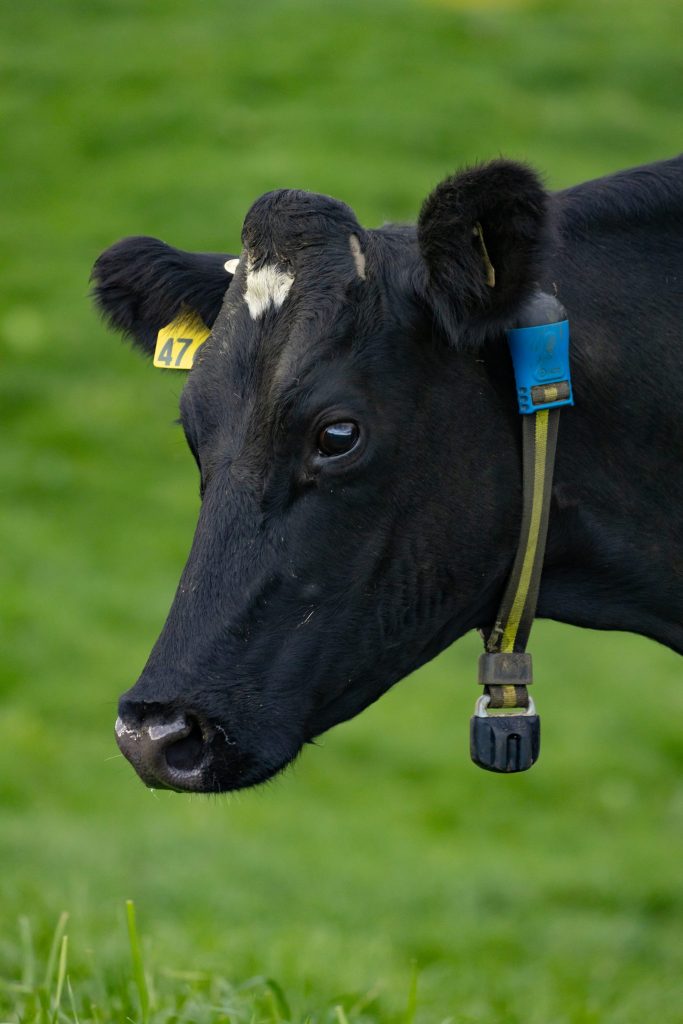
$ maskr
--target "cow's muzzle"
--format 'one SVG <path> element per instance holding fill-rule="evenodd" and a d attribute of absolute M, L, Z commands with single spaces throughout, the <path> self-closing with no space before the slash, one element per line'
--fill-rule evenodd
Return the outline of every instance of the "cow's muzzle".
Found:
<path fill-rule="evenodd" d="M 115 730 L 118 746 L 144 783 L 151 789 L 169 789 L 181 792 L 216 793 L 246 788 L 264 781 L 279 773 L 298 755 L 305 737 L 293 731 L 284 732 L 280 720 L 251 722 L 234 714 L 218 716 L 214 707 L 210 715 L 195 703 L 186 705 L 178 699 L 166 702 L 152 699 L 148 689 L 142 694 L 138 684 L 120 698 Z M 257 731 L 259 743 L 253 742 Z"/>
<path fill-rule="evenodd" d="M 196 714 L 184 712 L 166 712 L 157 705 L 133 705 L 123 701 L 115 727 L 117 743 L 124 756 L 129 760 L 144 783 L 151 788 L 162 788 L 183 791 L 204 790 L 213 758 L 213 729 Z"/>

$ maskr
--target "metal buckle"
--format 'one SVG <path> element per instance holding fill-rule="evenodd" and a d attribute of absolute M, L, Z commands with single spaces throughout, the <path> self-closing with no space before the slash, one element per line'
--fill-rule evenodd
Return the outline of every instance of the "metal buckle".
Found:
<path fill-rule="evenodd" d="M 500 713 L 492 716 L 487 713 L 487 709 L 490 702 L 490 697 L 485 694 L 478 698 L 475 705 L 475 716 L 483 718 L 496 717 L 504 717 L 529 716 L 536 715 L 536 708 L 532 697 L 529 693 L 527 708 L 503 709 L 494 709 Z"/>

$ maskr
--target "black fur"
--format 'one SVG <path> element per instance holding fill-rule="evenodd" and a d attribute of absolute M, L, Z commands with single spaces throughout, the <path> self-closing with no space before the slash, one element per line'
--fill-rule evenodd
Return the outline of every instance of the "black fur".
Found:
<path fill-rule="evenodd" d="M 476 348 L 513 322 L 515 311 L 531 291 L 539 271 L 546 217 L 547 195 L 537 175 L 526 166 L 506 160 L 498 160 L 464 170 L 440 183 L 423 205 L 417 225 L 418 238 L 424 261 L 422 287 L 450 343 L 457 348 Z M 495 272 L 495 286 L 489 287 L 480 239 L 475 234 L 475 225 L 480 225 L 485 245 Z"/>
<path fill-rule="evenodd" d="M 300 190 L 282 189 L 263 194 L 252 206 L 246 216 L 242 232 L 242 245 L 249 251 L 253 268 L 271 261 L 295 265 L 312 250 L 337 248 L 343 262 L 350 266 L 348 237 L 353 233 L 360 238 L 365 235 L 350 207 L 334 198 Z"/>
<path fill-rule="evenodd" d="M 100 256 L 93 267 L 92 276 L 94 299 L 110 327 L 123 333 L 148 356 L 153 356 L 158 331 L 172 320 L 183 307 L 198 313 L 209 327 L 213 326 L 232 276 L 224 268 L 225 262 L 235 257 L 220 253 L 192 253 L 174 248 L 155 238 L 140 236 L 126 238 L 113 245 Z"/>
<path fill-rule="evenodd" d="M 212 333 L 188 379 L 181 401 L 181 420 L 200 469 L 203 500 L 194 541 L 169 617 L 138 683 L 122 698 L 120 709 L 133 734 L 158 718 L 190 714 L 203 724 L 203 760 L 190 780 L 158 775 L 129 752 L 147 782 L 208 790 L 236 789 L 267 779 L 295 757 L 304 742 L 367 706 L 397 681 L 470 629 L 492 623 L 514 555 L 521 511 L 520 422 L 503 330 L 536 280 L 568 308 L 576 408 L 563 411 L 539 614 L 577 625 L 639 632 L 683 653 L 683 288 L 683 158 L 678 158 L 547 195 L 527 167 L 500 161 L 450 178 L 426 202 L 418 226 L 363 231 L 347 206 L 325 197 L 290 191 L 269 194 L 254 205 L 244 226 L 245 251 Z M 127 269 L 121 248 L 97 265 L 104 306 L 125 329 L 148 333 L 179 301 L 192 302 L 209 321 L 221 298 L 216 263 L 209 259 L 205 289 L 192 257 L 170 264 L 152 247 L 147 267 L 133 244 L 134 266 Z M 276 264 L 295 280 L 282 306 L 252 320 L 244 297 L 248 269 Z M 356 421 L 362 438 L 350 456 L 325 460 L 316 446 L 321 425 L 342 420 Z M 496 289 L 487 287 L 481 251 L 470 231 L 478 220 L 496 273 Z M 349 235 L 357 236 L 366 263 L 363 277 L 350 253 Z"/>

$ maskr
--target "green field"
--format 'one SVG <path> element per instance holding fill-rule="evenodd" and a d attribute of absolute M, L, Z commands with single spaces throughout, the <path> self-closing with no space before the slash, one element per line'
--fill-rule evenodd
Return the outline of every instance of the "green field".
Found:
<path fill-rule="evenodd" d="M 174 420 L 182 375 L 158 373 L 104 331 L 88 302 L 88 274 L 96 254 L 123 234 L 150 233 L 187 248 L 238 250 L 242 218 L 253 199 L 269 188 L 291 185 L 330 193 L 350 202 L 365 225 L 412 217 L 435 181 L 463 162 L 501 153 L 533 162 L 554 188 L 680 150 L 683 10 L 678 0 L 548 0 L 544 2 L 230 2 L 226 0 L 27 0 L 1 6 L 2 132 L 0 256 L 0 501 L 2 640 L 0 675 L 0 1022 L 142 1022 L 378 1022 L 400 1024 L 672 1024 L 683 1021 L 683 697 L 680 660 L 647 640 L 539 622 L 532 637 L 545 747 L 539 766 L 520 778 L 489 777 L 469 764 L 467 742 L 479 641 L 470 635 L 359 717 L 322 738 L 286 775 L 259 791 L 214 799 L 147 792 L 117 752 L 112 734 L 117 696 L 136 678 L 166 613 L 189 545 L 198 502 L 195 468 Z M 135 900 L 150 1010 L 142 1006 L 126 929 L 125 899 Z M 48 964 L 50 946 L 63 910 L 68 938 Z"/>

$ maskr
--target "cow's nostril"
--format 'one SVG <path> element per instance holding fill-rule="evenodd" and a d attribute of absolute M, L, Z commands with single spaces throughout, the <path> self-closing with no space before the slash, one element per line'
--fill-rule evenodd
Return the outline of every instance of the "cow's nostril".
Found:
<path fill-rule="evenodd" d="M 205 754 L 205 738 L 198 719 L 191 715 L 184 717 L 184 728 L 176 740 L 172 736 L 168 736 L 168 742 L 164 749 L 165 759 L 170 768 L 184 772 L 192 771 L 200 766 Z"/>
<path fill-rule="evenodd" d="M 128 706 L 121 703 L 121 714 L 116 723 L 116 736 L 119 747 L 147 785 L 155 788 L 194 789 L 199 787 L 203 772 L 211 758 L 211 728 L 195 713 L 165 711 L 163 707 L 151 705 Z"/>

